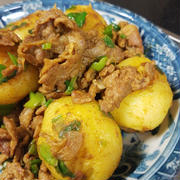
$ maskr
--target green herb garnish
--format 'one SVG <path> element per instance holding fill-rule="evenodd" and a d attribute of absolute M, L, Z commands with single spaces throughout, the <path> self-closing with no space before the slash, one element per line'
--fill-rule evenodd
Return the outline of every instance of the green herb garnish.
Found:
<path fill-rule="evenodd" d="M 62 115 L 59 115 L 55 117 L 51 120 L 53 124 L 54 123 L 58 121 L 58 120 L 62 118 Z"/>
<path fill-rule="evenodd" d="M 47 50 L 51 49 L 52 45 L 52 44 L 48 42 L 43 44 L 42 43 L 42 48 L 43 50 Z"/>
<path fill-rule="evenodd" d="M 44 95 L 38 92 L 36 93 L 30 92 L 29 99 L 29 101 L 25 103 L 24 107 L 30 108 L 33 109 L 37 107 L 45 104 L 46 103 L 46 99 L 45 99 Z"/>
<path fill-rule="evenodd" d="M 114 23 L 112 23 L 113 30 L 117 32 L 121 29 L 120 26 Z"/>
<path fill-rule="evenodd" d="M 69 10 L 76 9 L 76 7 L 77 6 L 73 5 L 71 7 L 66 10 Z"/>
<path fill-rule="evenodd" d="M 61 130 L 59 134 L 59 137 L 62 138 L 67 132 L 72 131 L 79 131 L 80 130 L 81 122 L 76 120 L 73 121 L 68 125 Z"/>
<path fill-rule="evenodd" d="M 75 176 L 67 167 L 64 162 L 65 161 L 59 160 L 58 159 L 58 164 L 57 168 L 56 168 L 58 172 L 59 172 L 64 176 L 70 176 L 68 177 L 74 178 Z"/>
<path fill-rule="evenodd" d="M 42 161 L 39 159 L 34 159 L 30 161 L 30 169 L 32 173 L 33 173 L 36 178 L 38 177 L 38 174 L 40 166 Z"/>
<path fill-rule="evenodd" d="M 88 14 L 86 12 L 83 12 L 79 13 L 69 13 L 67 16 L 71 19 L 75 21 L 78 26 L 78 27 L 82 27 L 84 25 L 86 16 Z"/>
<path fill-rule="evenodd" d="M 8 55 L 13 64 L 17 66 L 18 65 L 17 58 L 17 57 L 9 52 L 8 51 Z"/>
<path fill-rule="evenodd" d="M 50 148 L 48 144 L 42 143 L 41 145 L 40 143 L 39 149 L 39 153 L 42 158 L 49 164 L 55 167 L 57 167 L 58 163 L 58 160 L 54 157 L 53 156 L 50 150 Z"/>
<path fill-rule="evenodd" d="M 123 34 L 120 34 L 121 39 L 125 39 L 126 37 L 126 35 L 122 33 Z"/>
<path fill-rule="evenodd" d="M 108 59 L 107 56 L 102 57 L 98 62 L 96 62 L 92 63 L 91 68 L 95 70 L 96 71 L 101 71 L 105 66 Z"/>
<path fill-rule="evenodd" d="M 66 95 L 70 95 L 73 90 L 74 90 L 74 86 L 76 82 L 77 76 L 76 76 L 72 78 L 70 82 L 66 81 L 65 82 L 65 83 L 67 87 L 66 91 L 65 92 Z"/>
<path fill-rule="evenodd" d="M 12 31 L 22 27 L 28 24 L 25 22 L 23 22 L 19 25 L 14 25 L 11 29 Z"/>
<path fill-rule="evenodd" d="M 29 144 L 28 151 L 28 153 L 31 155 L 37 155 L 36 141 L 35 140 L 31 140 L 33 141 Z"/>
<path fill-rule="evenodd" d="M 107 35 L 105 35 L 103 39 L 106 45 L 111 48 L 114 48 L 115 46 L 111 38 Z"/>
<path fill-rule="evenodd" d="M 50 100 L 46 101 L 46 103 L 44 104 L 47 108 L 49 105 L 50 104 L 53 102 L 53 99 L 48 99 Z"/>
<path fill-rule="evenodd" d="M 103 34 L 109 36 L 111 39 L 113 37 L 112 30 L 113 27 L 111 23 L 110 25 L 109 25 L 106 27 L 105 28 Z"/>

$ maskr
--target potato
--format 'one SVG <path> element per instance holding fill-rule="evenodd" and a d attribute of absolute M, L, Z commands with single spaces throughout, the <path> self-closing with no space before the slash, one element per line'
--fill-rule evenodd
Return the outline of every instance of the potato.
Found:
<path fill-rule="evenodd" d="M 18 37 L 22 40 L 24 40 L 24 38 L 28 35 L 30 35 L 32 30 L 35 26 L 36 22 L 39 18 L 41 15 L 43 11 L 37 11 L 33 13 L 24 18 L 21 19 L 15 22 L 11 23 L 8 26 L 7 24 L 7 29 L 14 31 Z"/>
<path fill-rule="evenodd" d="M 56 131 L 52 128 L 53 126 L 52 119 L 61 114 L 61 120 L 57 126 L 63 127 L 63 124 L 68 124 L 73 121 L 77 120 L 81 122 L 80 131 L 83 135 L 83 142 L 78 153 L 74 159 L 68 161 L 64 161 L 69 170 L 75 174 L 79 172 L 83 173 L 87 177 L 86 180 L 107 180 L 111 176 L 115 169 L 118 165 L 122 152 L 122 139 L 119 127 L 111 118 L 107 116 L 102 112 L 100 110 L 97 102 L 93 102 L 84 104 L 73 104 L 71 98 L 72 97 L 63 97 L 51 103 L 45 112 L 39 139 L 38 137 L 37 147 L 39 155 L 41 159 L 45 164 L 55 178 L 63 180 L 68 180 L 72 178 L 68 177 L 63 177 L 60 172 L 59 174 L 54 167 L 50 165 L 41 157 L 40 150 L 40 145 L 43 143 L 49 144 L 48 143 L 44 135 L 45 134 L 52 138 L 50 138 L 50 142 L 60 139 Z"/>
<path fill-rule="evenodd" d="M 38 72 L 35 68 L 30 65 L 28 65 L 26 70 L 17 75 L 10 79 L 6 82 L 0 84 L 0 105 L 4 105 L 11 104 L 15 103 L 22 99 L 31 91 L 33 91 L 37 89 L 38 85 Z M 0 64 L 2 64 L 6 66 L 7 67 L 12 63 L 8 55 L 8 51 L 9 52 L 14 55 L 16 55 L 16 53 L 17 47 L 10 47 L 0 46 Z"/>
<path fill-rule="evenodd" d="M 146 131 L 151 130 L 155 128 L 161 124 L 165 117 L 171 105 L 173 96 L 172 92 L 165 75 L 160 73 L 156 70 L 155 75 L 156 77 L 152 85 L 149 86 L 145 89 L 139 90 L 132 93 L 125 97 L 121 103 L 119 108 L 117 108 L 111 112 L 115 120 L 119 125 L 122 128 L 126 130 Z M 120 63 L 119 66 L 120 67 L 129 65 L 139 67 L 139 70 L 141 70 L 140 65 L 142 63 L 150 61 L 150 60 L 144 57 L 134 57 L 125 60 Z"/>
<path fill-rule="evenodd" d="M 97 30 L 99 36 L 102 36 L 104 31 L 104 29 L 107 25 L 106 22 L 101 15 L 94 10 L 93 9 L 90 3 L 87 7 L 87 5 L 77 5 L 73 8 L 71 9 L 67 9 L 65 12 L 65 14 L 72 13 L 82 12 L 86 12 L 87 13 L 85 23 L 82 27 L 82 30 L 87 32 L 88 31 L 93 30 Z"/>

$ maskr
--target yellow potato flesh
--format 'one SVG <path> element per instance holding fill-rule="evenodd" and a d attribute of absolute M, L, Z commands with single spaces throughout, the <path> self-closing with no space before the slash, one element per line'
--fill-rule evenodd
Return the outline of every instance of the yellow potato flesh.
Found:
<path fill-rule="evenodd" d="M 91 5 L 88 6 L 84 5 L 76 5 L 78 6 L 74 6 L 76 7 L 72 9 L 67 9 L 65 12 L 65 14 L 72 13 L 86 12 L 87 13 L 85 23 L 82 27 L 82 30 L 87 32 L 88 31 L 93 30 L 97 30 L 99 36 L 102 36 L 104 31 L 104 29 L 107 25 L 106 22 L 101 15 L 94 10 L 93 10 Z"/>
<path fill-rule="evenodd" d="M 10 24 L 11 25 L 8 25 L 7 29 L 14 31 L 14 34 L 15 32 L 17 36 L 22 40 L 24 40 L 24 38 L 28 35 L 30 35 L 29 31 L 33 29 L 35 26 L 37 20 L 38 20 L 42 13 L 42 11 L 37 11 L 31 14 L 26 17 L 19 20 Z M 21 26 L 17 28 L 13 30 L 14 26 L 20 26 Z M 25 25 L 21 25 L 23 26 L 20 25 L 23 23 L 25 23 Z"/>
<path fill-rule="evenodd" d="M 151 130 L 155 128 L 162 123 L 171 105 L 173 96 L 172 92 L 165 75 L 160 74 L 157 70 L 155 75 L 156 77 L 152 85 L 149 86 L 145 89 L 139 90 L 134 92 L 130 94 L 125 98 L 123 100 L 120 104 L 120 107 L 113 110 L 112 115 L 116 121 L 120 126 L 121 127 L 126 130 L 127 129 L 140 131 L 144 131 Z M 138 66 L 142 63 L 150 61 L 146 58 L 142 57 L 136 57 L 134 58 L 130 58 L 126 60 L 119 64 L 119 67 L 126 66 L 130 65 L 139 67 Z"/>
<path fill-rule="evenodd" d="M 42 125 L 41 134 L 45 133 L 52 137 L 52 139 L 58 139 L 57 133 L 52 129 L 52 119 L 58 115 L 62 115 L 65 125 L 75 120 L 81 121 L 81 127 L 80 131 L 83 135 L 83 143 L 81 147 L 75 160 L 65 161 L 65 163 L 70 170 L 74 173 L 76 173 L 79 171 L 86 175 L 87 179 L 85 180 L 107 180 L 111 176 L 115 169 L 118 165 L 122 152 L 122 139 L 119 127 L 112 119 L 104 115 L 99 109 L 98 103 L 94 102 L 83 104 L 73 104 L 71 98 L 72 97 L 63 97 L 50 104 L 47 110 L 46 110 Z M 45 162 L 46 165 L 56 179 L 67 180 L 72 179 L 68 177 L 64 177 L 59 173 L 57 173 L 54 167 Z M 39 147 L 42 142 L 47 143 L 46 140 L 43 136 L 40 136 L 38 140 L 37 146 L 39 152 Z M 40 158 L 44 161 L 41 157 Z"/>
<path fill-rule="evenodd" d="M 0 84 L 0 105 L 11 104 L 15 103 L 24 98 L 30 91 L 34 91 L 37 89 L 38 85 L 38 72 L 33 66 L 29 65 L 28 65 L 26 70 L 15 76 L 6 82 Z M 16 49 L 18 47 L 8 47 L 0 46 L 0 64 L 2 64 L 6 66 L 7 67 L 12 64 L 12 63 L 8 55 L 8 51 L 9 52 L 14 55 L 16 55 Z"/>

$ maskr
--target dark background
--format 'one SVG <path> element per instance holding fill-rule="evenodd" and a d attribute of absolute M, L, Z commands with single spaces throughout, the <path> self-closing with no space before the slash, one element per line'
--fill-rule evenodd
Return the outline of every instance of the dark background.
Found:
<path fill-rule="evenodd" d="M 130 10 L 144 17 L 152 22 L 157 25 L 161 27 L 179 35 L 180 35 L 180 0 L 103 0 L 105 1 L 122 7 Z"/>

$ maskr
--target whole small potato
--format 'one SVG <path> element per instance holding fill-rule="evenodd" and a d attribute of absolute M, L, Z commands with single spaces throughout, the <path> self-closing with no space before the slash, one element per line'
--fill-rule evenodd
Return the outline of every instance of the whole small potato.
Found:
<path fill-rule="evenodd" d="M 60 173 L 58 173 L 57 168 L 50 165 L 56 161 L 46 157 L 46 160 L 42 157 L 42 153 L 40 153 L 40 149 L 42 144 L 48 144 L 49 147 L 52 147 L 53 142 L 60 141 L 60 142 L 64 140 L 58 136 L 62 133 L 57 133 L 56 129 L 62 130 L 61 129 L 76 120 L 81 123 L 78 131 L 74 131 L 82 134 L 83 139 L 82 144 L 78 152 L 74 158 L 70 160 L 65 160 L 64 162 L 69 170 L 74 174 L 77 179 L 81 173 L 81 177 L 87 180 L 107 180 L 112 174 L 118 165 L 122 152 L 122 139 L 120 130 L 116 122 L 102 112 L 100 110 L 97 102 L 94 102 L 82 104 L 73 104 L 71 98 L 72 97 L 63 97 L 51 103 L 45 112 L 39 139 L 38 137 L 37 147 L 40 158 L 45 164 L 52 174 L 56 179 L 67 180 L 74 179 L 68 176 L 64 176 Z M 53 122 L 57 122 L 55 126 L 53 126 Z M 60 116 L 59 120 L 55 119 Z M 51 161 L 50 164 L 46 161 Z M 48 137 L 49 140 L 47 140 L 47 135 Z M 47 154 L 47 152 L 44 153 Z"/>
<path fill-rule="evenodd" d="M 94 10 L 93 9 L 90 3 L 87 7 L 87 5 L 77 5 L 72 8 L 66 10 L 65 13 L 65 14 L 74 13 L 85 12 L 87 13 L 85 23 L 82 27 L 82 30 L 87 32 L 88 31 L 93 30 L 97 30 L 99 36 L 102 36 L 104 31 L 104 28 L 107 26 L 106 22 L 101 15 Z"/>
<path fill-rule="evenodd" d="M 33 67 L 33 66 L 28 64 L 26 69 L 22 72 L 9 79 L 7 82 L 4 82 L 0 84 L 0 105 L 14 104 L 22 99 L 32 91 L 34 91 L 37 89 L 38 85 L 38 70 Z M 14 55 L 16 55 L 17 47 L 0 46 L 0 64 L 4 65 L 7 67 L 12 64 L 12 63 L 8 55 L 8 51 L 9 52 Z"/>
<path fill-rule="evenodd" d="M 122 129 L 129 131 L 135 130 L 136 131 L 146 131 L 151 130 L 155 128 L 161 124 L 165 117 L 172 103 L 173 94 L 169 85 L 166 77 L 165 74 L 161 74 L 160 72 L 156 70 L 155 74 L 155 78 L 152 85 L 150 85 L 144 89 L 143 89 L 133 92 L 123 99 L 121 103 L 120 104 L 119 108 L 117 108 L 111 112 L 115 120 L 119 125 Z M 119 67 L 126 66 L 133 66 L 140 67 L 141 62 L 142 63 L 149 62 L 150 60 L 144 57 L 135 57 L 122 61 L 119 65 Z"/>

